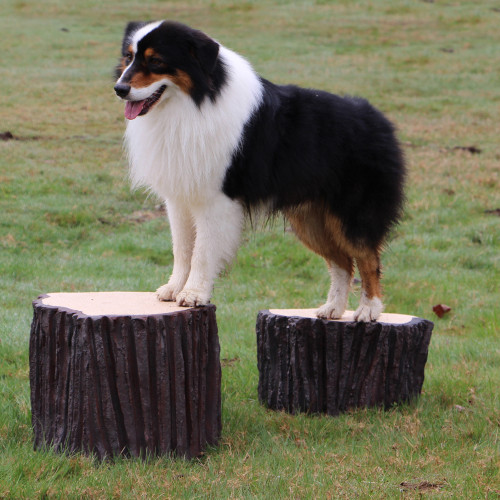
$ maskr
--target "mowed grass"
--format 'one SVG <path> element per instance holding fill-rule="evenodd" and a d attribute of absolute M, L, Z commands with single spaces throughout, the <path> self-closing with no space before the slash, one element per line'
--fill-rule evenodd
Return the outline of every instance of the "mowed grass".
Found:
<path fill-rule="evenodd" d="M 419 498 L 424 495 L 452 498 L 499 498 L 499 471 L 500 380 L 499 303 L 499 107 L 499 2 L 390 1 L 207 1 L 181 2 L 122 1 L 4 0 L 0 8 L 2 41 L 0 133 L 10 131 L 16 139 L 0 142 L 0 471 L 0 498 Z M 232 269 L 218 280 L 215 292 L 223 365 L 223 434 L 219 446 L 193 462 L 168 458 L 143 461 L 131 459 L 100 464 L 91 458 L 33 451 L 29 391 L 28 344 L 33 298 L 50 291 L 154 290 L 167 279 L 172 263 L 169 229 L 155 198 L 130 191 L 122 149 L 123 107 L 113 95 L 112 71 L 118 56 L 123 27 L 129 20 L 173 18 L 203 29 L 250 59 L 259 72 L 271 80 L 367 97 L 397 123 L 409 166 L 406 214 L 392 235 L 383 258 L 386 311 L 422 316 L 435 321 L 422 397 L 411 404 L 390 409 L 357 410 L 338 417 L 276 414 L 257 402 L 255 321 L 258 310 L 273 307 L 315 307 L 323 301 L 329 285 L 324 263 L 299 244 L 280 219 L 270 228 L 245 233 L 244 244 Z M 443 302 L 453 309 L 441 320 L 432 313 L 432 306 Z M 356 308 L 360 288 L 351 293 L 350 308 Z"/>

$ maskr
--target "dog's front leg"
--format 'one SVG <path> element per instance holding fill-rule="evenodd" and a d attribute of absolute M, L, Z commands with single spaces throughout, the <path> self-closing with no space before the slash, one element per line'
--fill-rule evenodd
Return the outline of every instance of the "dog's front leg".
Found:
<path fill-rule="evenodd" d="M 179 293 L 183 288 L 189 276 L 194 245 L 195 237 L 195 233 L 194 220 L 187 204 L 167 200 L 166 205 L 171 230 L 173 245 L 174 264 L 172 273 L 168 283 L 159 288 L 156 292 L 160 301 L 175 301 Z"/>
<path fill-rule="evenodd" d="M 191 209 L 195 220 L 196 236 L 189 277 L 184 288 L 177 296 L 177 304 L 185 306 L 203 305 L 209 303 L 212 293 L 214 281 L 222 269 L 233 260 L 239 246 L 244 217 L 242 205 L 220 193 L 208 202 L 198 204 Z"/>

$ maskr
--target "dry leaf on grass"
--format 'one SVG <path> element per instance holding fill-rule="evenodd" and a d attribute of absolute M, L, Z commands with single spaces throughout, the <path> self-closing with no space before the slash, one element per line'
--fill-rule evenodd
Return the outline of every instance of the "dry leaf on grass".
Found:
<path fill-rule="evenodd" d="M 447 313 L 452 309 L 448 306 L 444 304 L 438 304 L 433 307 L 433 312 L 440 318 L 441 318 Z"/>

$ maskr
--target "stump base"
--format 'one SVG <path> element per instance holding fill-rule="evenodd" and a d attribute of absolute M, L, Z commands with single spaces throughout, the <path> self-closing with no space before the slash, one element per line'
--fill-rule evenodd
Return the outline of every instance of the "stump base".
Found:
<path fill-rule="evenodd" d="M 284 410 L 291 413 L 301 412 L 322 413 L 337 415 L 354 407 L 389 406 L 408 401 L 420 394 L 424 379 L 424 368 L 426 364 L 433 323 L 424 319 L 403 315 L 382 314 L 378 322 L 358 323 L 353 321 L 353 311 L 347 311 L 341 320 L 328 321 L 316 318 L 314 309 L 298 310 L 267 310 L 259 312 L 256 324 L 259 378 L 258 393 L 260 402 L 275 410 Z"/>
<path fill-rule="evenodd" d="M 34 312 L 30 340 L 30 380 L 34 449 L 50 446 L 58 451 L 93 453 L 100 458 L 122 455 L 144 456 L 173 453 L 188 458 L 200 455 L 207 445 L 216 445 L 221 431 L 221 373 L 215 307 L 181 308 L 171 303 L 159 302 L 154 293 L 103 292 L 75 294 L 52 294 L 41 296 L 33 302 Z"/>

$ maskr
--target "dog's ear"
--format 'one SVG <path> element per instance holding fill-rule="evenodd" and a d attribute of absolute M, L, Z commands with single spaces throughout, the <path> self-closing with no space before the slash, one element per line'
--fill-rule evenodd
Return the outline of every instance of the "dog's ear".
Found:
<path fill-rule="evenodd" d="M 147 22 L 143 22 L 133 21 L 134 22 L 129 22 L 126 26 L 123 39 L 122 52 L 124 56 L 130 44 L 131 39 L 134 33 L 135 33 L 141 28 L 147 24 Z"/>
<path fill-rule="evenodd" d="M 217 62 L 219 50 L 219 44 L 201 31 L 194 31 L 190 50 L 191 54 L 198 62 L 206 74 L 212 74 L 215 68 Z"/>
<path fill-rule="evenodd" d="M 130 38 L 134 33 L 147 24 L 148 23 L 144 22 L 133 21 L 128 23 L 125 29 L 125 32 L 124 37 L 126 38 Z"/>

